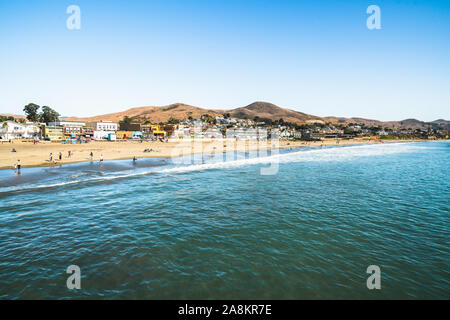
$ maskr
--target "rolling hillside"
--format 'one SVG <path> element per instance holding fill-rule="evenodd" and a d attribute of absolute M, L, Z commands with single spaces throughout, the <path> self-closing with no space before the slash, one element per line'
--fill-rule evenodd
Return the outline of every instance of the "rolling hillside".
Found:
<path fill-rule="evenodd" d="M 206 109 L 179 103 L 159 107 L 152 106 L 132 108 L 122 112 L 108 114 L 85 118 L 73 117 L 66 118 L 67 120 L 78 121 L 98 121 L 102 120 L 115 121 L 120 121 L 126 116 L 131 118 L 135 121 L 142 122 L 149 121 L 154 123 L 165 122 L 171 118 L 182 119 L 190 117 L 197 118 L 204 114 L 208 114 L 212 116 L 220 116 L 228 112 L 232 117 L 244 119 L 254 119 L 256 116 L 260 118 L 267 118 L 273 120 L 278 120 L 282 117 L 285 121 L 302 124 L 309 120 L 322 118 L 291 110 L 282 108 L 272 104 L 264 102 L 256 102 L 244 107 L 235 109 L 225 110 Z"/>
<path fill-rule="evenodd" d="M 255 119 L 255 117 L 277 120 L 281 118 L 287 122 L 303 124 L 311 120 L 321 120 L 325 122 L 330 122 L 334 124 L 347 124 L 354 123 L 363 124 L 369 126 L 379 126 L 383 128 L 393 128 L 414 129 L 425 128 L 429 126 L 435 127 L 442 126 L 450 128 L 450 121 L 441 119 L 430 122 L 425 122 L 414 119 L 407 119 L 400 121 L 389 121 L 385 122 L 377 120 L 367 119 L 355 117 L 350 118 L 338 117 L 320 117 L 280 107 L 270 103 L 264 102 L 255 102 L 247 106 L 227 110 L 205 109 L 181 103 L 177 103 L 165 106 L 148 106 L 132 108 L 121 112 L 107 114 L 84 118 L 76 117 L 67 117 L 66 120 L 79 121 L 99 121 L 104 120 L 117 122 L 121 121 L 125 117 L 132 118 L 132 121 L 141 123 L 148 122 L 154 123 L 167 122 L 169 119 L 174 118 L 179 120 L 191 117 L 198 118 L 202 115 L 207 114 L 214 116 L 220 116 L 227 113 L 232 117 L 243 119 Z"/>

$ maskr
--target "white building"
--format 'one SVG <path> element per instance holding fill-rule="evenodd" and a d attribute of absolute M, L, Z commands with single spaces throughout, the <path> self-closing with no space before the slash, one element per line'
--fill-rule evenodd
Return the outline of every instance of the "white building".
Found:
<path fill-rule="evenodd" d="M 13 121 L 6 121 L 1 123 L 0 124 L 0 137 L 5 140 L 14 139 L 29 138 L 36 137 L 40 135 L 40 129 L 38 125 L 31 123 L 17 123 Z"/>
<path fill-rule="evenodd" d="M 49 121 L 48 126 L 78 126 L 82 127 L 86 125 L 86 123 L 85 122 L 75 121 L 67 121 L 59 120 L 55 122 L 50 122 Z"/>
<path fill-rule="evenodd" d="M 92 128 L 96 131 L 114 131 L 114 132 L 118 130 L 118 123 L 117 123 L 110 121 L 102 121 L 98 122 L 89 122 L 87 125 L 87 126 Z"/>
<path fill-rule="evenodd" d="M 103 140 L 116 141 L 116 136 L 115 132 L 109 131 L 94 131 L 94 140 Z"/>

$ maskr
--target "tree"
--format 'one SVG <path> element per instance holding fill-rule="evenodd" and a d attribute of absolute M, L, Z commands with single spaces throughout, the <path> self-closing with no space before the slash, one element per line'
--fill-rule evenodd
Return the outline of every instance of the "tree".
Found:
<path fill-rule="evenodd" d="M 7 122 L 4 122 L 2 125 L 2 126 L 5 130 L 5 139 L 8 140 L 8 132 L 9 126 Z"/>
<path fill-rule="evenodd" d="M 32 103 L 30 103 L 26 105 L 23 110 L 25 113 L 28 120 L 32 122 L 38 122 L 39 120 L 39 116 L 38 111 L 40 107 L 39 105 Z"/>
<path fill-rule="evenodd" d="M 125 116 L 121 122 L 124 123 L 128 124 L 132 123 L 132 118 L 131 118 L 127 116 Z"/>
<path fill-rule="evenodd" d="M 179 124 L 180 122 L 179 120 L 173 117 L 172 117 L 168 120 L 168 124 Z"/>
<path fill-rule="evenodd" d="M 58 120 L 60 115 L 60 114 L 51 108 L 47 106 L 43 106 L 42 108 L 42 112 L 40 114 L 40 121 L 45 123 L 47 124 L 50 122 L 54 122 Z"/>
<path fill-rule="evenodd" d="M 345 128 L 344 130 L 344 134 L 352 135 L 354 134 L 354 130 L 350 128 Z"/>

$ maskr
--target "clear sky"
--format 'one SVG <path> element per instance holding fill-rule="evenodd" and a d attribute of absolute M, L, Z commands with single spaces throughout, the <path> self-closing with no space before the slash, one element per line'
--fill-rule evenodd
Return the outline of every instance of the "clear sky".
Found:
<path fill-rule="evenodd" d="M 205 108 L 232 108 L 244 106 L 254 101 L 268 101 L 280 106 L 320 116 L 356 116 L 384 120 L 398 120 L 413 118 L 429 121 L 441 118 L 450 119 L 450 1 L 416 0 L 329 1 L 205 0 L 118 1 L 82 0 L 63 1 L 0 0 L 0 112 L 22 114 L 23 105 L 31 102 L 52 107 L 65 116 L 88 116 L 125 110 L 130 107 L 167 104 L 181 102 Z M 66 28 L 67 7 L 74 4 L 81 8 L 81 30 L 70 30 Z M 381 30 L 368 30 L 366 9 L 373 3 L 381 8 Z"/>

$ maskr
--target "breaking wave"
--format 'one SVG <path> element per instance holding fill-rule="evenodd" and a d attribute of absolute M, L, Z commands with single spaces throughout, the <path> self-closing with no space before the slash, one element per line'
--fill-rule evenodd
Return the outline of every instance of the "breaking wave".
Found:
<path fill-rule="evenodd" d="M 223 169 L 254 165 L 265 164 L 299 162 L 315 162 L 348 161 L 363 157 L 381 156 L 402 153 L 408 153 L 417 152 L 425 149 L 429 149 L 429 147 L 412 143 L 388 143 L 384 144 L 358 145 L 349 146 L 329 147 L 309 149 L 304 149 L 292 152 L 273 154 L 269 156 L 226 161 L 186 165 L 179 166 L 168 168 L 157 167 L 149 171 L 134 172 L 126 174 L 116 175 L 107 175 L 85 179 L 74 180 L 51 184 L 14 187 L 0 190 L 0 194 L 13 192 L 13 193 L 53 188 L 83 183 L 91 183 L 108 181 L 142 176 L 156 174 L 172 174 L 215 169 Z"/>

